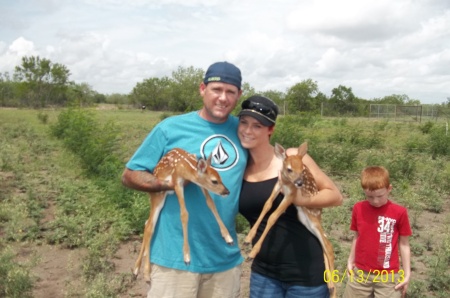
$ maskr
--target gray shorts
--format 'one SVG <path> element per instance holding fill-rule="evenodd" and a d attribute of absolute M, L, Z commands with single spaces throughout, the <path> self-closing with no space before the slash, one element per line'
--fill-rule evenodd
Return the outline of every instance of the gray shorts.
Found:
<path fill-rule="evenodd" d="M 207 274 L 202 274 L 168 268 L 152 264 L 151 267 L 151 281 L 150 288 L 147 294 L 147 298 L 240 298 L 240 287 L 242 270 L 240 265 L 229 270 L 222 272 Z"/>

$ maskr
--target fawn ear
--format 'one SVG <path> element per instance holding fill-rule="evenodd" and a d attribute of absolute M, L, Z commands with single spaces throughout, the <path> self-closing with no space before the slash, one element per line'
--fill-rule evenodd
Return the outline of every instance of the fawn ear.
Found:
<path fill-rule="evenodd" d="M 275 149 L 274 147 L 275 153 L 275 155 L 279 158 L 283 160 L 286 158 L 286 152 L 282 145 L 281 145 L 277 143 L 275 143 Z"/>
<path fill-rule="evenodd" d="M 210 165 L 211 165 L 212 157 L 213 153 L 212 155 L 212 151 L 211 153 L 207 159 L 207 164 Z"/>
<path fill-rule="evenodd" d="M 308 146 L 307 142 L 305 142 L 303 143 L 299 146 L 297 155 L 301 156 L 302 157 L 307 154 Z"/>
<path fill-rule="evenodd" d="M 205 159 L 201 158 L 200 158 L 197 163 L 197 170 L 199 173 L 203 173 L 205 172 L 208 165 L 208 163 Z M 210 161 L 210 159 L 207 160 Z"/>

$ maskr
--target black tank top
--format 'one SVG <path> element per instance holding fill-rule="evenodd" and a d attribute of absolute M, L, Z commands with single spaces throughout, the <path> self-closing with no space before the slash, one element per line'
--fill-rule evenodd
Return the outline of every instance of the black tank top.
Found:
<path fill-rule="evenodd" d="M 252 271 L 266 276 L 292 285 L 313 286 L 324 284 L 324 272 L 325 268 L 322 248 L 319 241 L 312 233 L 308 231 L 298 219 L 297 214 L 297 208 L 292 204 L 280 217 L 271 229 L 268 234 L 262 245 L 261 250 L 252 263 Z M 239 211 L 249 222 L 252 227 L 262 211 L 265 202 L 269 197 L 276 183 L 278 178 L 274 178 L 265 181 L 257 182 L 251 182 L 243 181 L 239 204 Z M 252 243 L 254 245 L 261 235 L 266 225 L 268 218 L 281 202 L 284 197 L 280 194 L 274 201 L 272 208 L 263 220 Z"/>

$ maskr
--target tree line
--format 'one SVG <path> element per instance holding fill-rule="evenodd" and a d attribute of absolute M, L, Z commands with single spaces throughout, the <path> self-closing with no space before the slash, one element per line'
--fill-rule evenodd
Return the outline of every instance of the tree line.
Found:
<path fill-rule="evenodd" d="M 74 102 L 82 106 L 86 106 L 98 103 L 129 104 L 138 107 L 146 106 L 148 110 L 161 111 L 184 112 L 199 109 L 202 105 L 198 89 L 204 75 L 204 69 L 189 67 L 178 67 L 170 76 L 147 78 L 137 84 L 129 94 L 102 94 L 94 90 L 86 83 L 76 83 L 70 80 L 70 71 L 66 66 L 38 56 L 24 56 L 21 60 L 21 64 L 15 67 L 12 77 L 8 72 L 0 73 L 0 106 L 9 107 L 22 107 L 43 108 L 52 106 L 57 107 L 64 107 L 70 102 Z M 333 106 L 337 115 L 363 115 L 367 112 L 363 107 L 372 104 L 421 105 L 420 100 L 410 98 L 406 95 L 395 94 L 369 100 L 358 97 L 354 94 L 351 87 L 341 85 L 332 89 L 330 97 L 319 91 L 318 82 L 309 79 L 305 79 L 289 88 L 284 92 L 276 90 L 257 91 L 247 82 L 243 82 L 243 99 L 257 93 L 273 99 L 280 107 L 285 114 L 295 114 L 300 112 L 319 113 L 321 106 L 325 103 Z M 450 97 L 446 102 L 441 104 L 442 107 L 450 108 Z"/>

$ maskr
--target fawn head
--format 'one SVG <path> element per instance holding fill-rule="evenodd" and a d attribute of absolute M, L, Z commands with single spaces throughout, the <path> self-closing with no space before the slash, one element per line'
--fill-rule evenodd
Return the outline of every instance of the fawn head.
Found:
<path fill-rule="evenodd" d="M 304 193 L 314 193 L 316 187 L 315 182 L 312 176 L 309 171 L 303 163 L 302 159 L 307 152 L 307 142 L 304 142 L 299 146 L 297 154 L 288 156 L 285 149 L 279 144 L 275 144 L 275 155 L 283 161 L 283 166 L 281 170 L 281 180 L 284 185 L 289 183 L 293 185 L 297 188 L 302 189 Z"/>
<path fill-rule="evenodd" d="M 219 174 L 211 165 L 211 160 L 212 156 L 210 155 L 207 160 L 200 158 L 197 163 L 197 181 L 191 180 L 196 184 L 214 193 L 224 196 L 229 195 L 229 191 L 223 183 Z"/>

